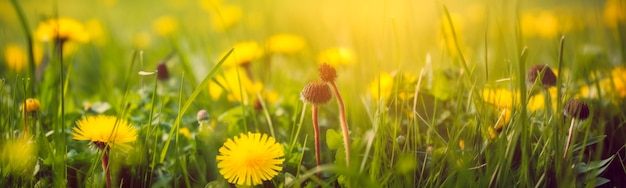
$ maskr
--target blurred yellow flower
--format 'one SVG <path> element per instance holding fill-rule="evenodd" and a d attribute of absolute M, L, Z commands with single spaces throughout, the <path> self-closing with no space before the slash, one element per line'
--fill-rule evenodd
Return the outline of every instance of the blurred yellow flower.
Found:
<path fill-rule="evenodd" d="M 190 130 L 186 127 L 181 128 L 179 130 L 179 134 L 183 135 L 184 136 L 189 139 L 191 139 L 191 135 Z"/>
<path fill-rule="evenodd" d="M 21 72 L 24 68 L 24 67 L 28 66 L 28 56 L 26 51 L 21 47 L 15 44 L 7 44 L 4 49 L 4 56 L 5 62 L 7 65 L 7 67 L 15 72 Z"/>
<path fill-rule="evenodd" d="M 497 133 L 493 127 L 491 126 L 489 126 L 487 130 L 488 130 L 489 138 L 494 139 L 497 137 Z"/>
<path fill-rule="evenodd" d="M 147 32 L 142 32 L 138 33 L 133 36 L 132 45 L 137 48 L 140 49 L 145 49 L 149 47 L 151 43 L 151 37 L 149 33 Z"/>
<path fill-rule="evenodd" d="M 103 115 L 99 115 L 95 116 L 87 116 L 75 122 L 77 126 L 73 128 L 72 137 L 76 140 L 89 140 L 93 145 L 99 149 L 105 149 L 107 146 L 111 148 L 117 148 L 123 151 L 127 151 L 133 147 L 129 144 L 136 141 L 137 133 L 135 128 L 125 120 L 113 116 Z"/>
<path fill-rule="evenodd" d="M 529 37 L 539 37 L 548 39 L 556 37 L 560 33 L 564 32 L 567 26 L 562 23 L 566 20 L 560 20 L 553 12 L 549 11 L 542 11 L 538 13 L 534 12 L 526 12 L 522 14 L 520 22 L 521 26 L 522 35 Z"/>
<path fill-rule="evenodd" d="M 218 31 L 225 31 L 231 28 L 242 20 L 243 15 L 243 11 L 239 6 L 233 5 L 218 5 L 214 8 L 208 9 L 211 16 L 211 22 L 214 29 Z"/>
<path fill-rule="evenodd" d="M 326 63 L 327 63 L 332 66 L 335 67 L 346 65 L 351 65 L 357 62 L 356 55 L 352 49 L 344 47 L 334 47 L 336 48 L 331 48 L 324 50 L 319 54 L 317 59 L 319 64 Z"/>
<path fill-rule="evenodd" d="M 219 173 L 230 183 L 241 185 L 250 186 L 262 184 L 262 181 L 270 180 L 281 171 L 284 160 L 284 150 L 282 145 L 276 142 L 275 138 L 265 134 L 248 132 L 247 135 L 243 133 L 233 139 L 228 139 L 219 150 L 219 154 L 216 158 L 218 162 Z"/>
<path fill-rule="evenodd" d="M 90 36 L 90 37 L 94 43 L 94 44 L 99 45 L 101 46 L 105 44 L 107 40 L 107 36 L 105 35 L 105 31 L 104 27 L 101 22 L 97 19 L 90 19 L 85 23 L 85 27 Z"/>
<path fill-rule="evenodd" d="M 259 58 L 263 55 L 264 51 L 257 42 L 251 41 L 246 41 L 244 42 L 240 42 L 233 45 L 234 50 L 230 56 L 226 60 L 224 63 L 224 66 L 231 66 L 229 67 L 240 65 L 245 65 L 250 63 L 254 60 Z M 224 52 L 218 57 L 223 58 L 230 49 Z"/>
<path fill-rule="evenodd" d="M 168 15 L 166 15 L 158 18 L 153 21 L 152 25 L 153 29 L 157 35 L 164 36 L 169 36 L 173 34 L 177 31 L 178 27 L 178 24 L 176 19 Z"/>
<path fill-rule="evenodd" d="M 46 21 L 39 23 L 38 27 L 35 31 L 34 36 L 39 40 L 45 42 L 49 42 L 54 40 L 58 38 L 62 42 L 72 41 L 81 42 L 88 42 L 90 38 L 89 34 L 85 30 L 81 23 L 73 19 L 69 18 L 62 17 L 57 19 L 50 19 Z"/>
<path fill-rule="evenodd" d="M 534 112 L 538 110 L 544 110 L 546 107 L 545 91 L 531 96 L 528 102 L 528 109 L 532 112 Z M 549 93 L 552 111 L 556 111 L 557 103 L 557 89 L 556 87 L 552 87 L 548 89 L 548 93 Z"/>
<path fill-rule="evenodd" d="M 454 13 L 450 13 L 450 18 L 452 22 L 452 26 L 451 26 L 447 17 L 442 17 L 440 21 L 440 25 L 439 36 L 443 37 L 440 43 L 439 43 L 442 47 L 446 49 L 450 55 L 450 56 L 455 57 L 459 55 L 457 48 L 457 43 L 460 49 L 464 49 L 464 42 L 462 34 L 464 30 L 465 21 L 464 16 Z M 456 37 L 456 44 L 455 41 L 455 35 Z"/>
<path fill-rule="evenodd" d="M 275 34 L 268 38 L 267 42 L 266 42 L 268 50 L 271 52 L 275 53 L 279 53 L 288 54 L 295 53 L 300 51 L 304 48 L 306 44 L 305 39 L 297 35 L 291 34 Z"/>
<path fill-rule="evenodd" d="M 518 94 L 514 94 L 511 90 L 507 89 L 500 88 L 494 89 L 486 88 L 482 91 L 482 95 L 483 100 L 499 108 L 511 108 L 515 105 L 514 102 L 516 103 L 520 101 L 519 100 L 520 95 Z"/>
<path fill-rule="evenodd" d="M 503 108 L 499 110 L 498 119 L 497 119 L 494 127 L 496 131 L 498 131 L 502 130 L 502 128 L 510 122 L 512 111 L 511 113 L 511 108 Z"/>
<path fill-rule="evenodd" d="M 607 0 L 604 9 L 603 15 L 604 21 L 607 26 L 611 28 L 617 28 L 617 26 L 621 23 L 623 26 L 626 22 L 626 10 L 626 1 L 624 0 Z"/>
<path fill-rule="evenodd" d="M 3 141 L 0 151 L 0 169 L 2 169 L 3 177 L 7 174 L 17 175 L 29 178 L 33 178 L 33 172 L 35 169 L 37 158 L 37 147 L 36 143 L 32 142 L 25 138 L 17 138 L 19 139 Z"/>
<path fill-rule="evenodd" d="M 237 102 L 241 103 L 246 104 L 250 101 L 250 97 L 256 96 L 256 93 L 261 91 L 264 85 L 260 82 L 254 82 L 249 78 L 244 69 L 233 67 L 226 70 L 222 75 L 218 75 L 215 80 L 209 83 L 209 93 L 213 100 L 219 99 L 222 94 L 226 93 L 227 100 L 233 102 Z"/>
<path fill-rule="evenodd" d="M 374 100 L 387 99 L 389 98 L 393 89 L 393 82 L 394 82 L 393 78 L 390 73 L 385 72 L 381 72 L 377 78 L 376 78 L 369 84 L 368 89 L 370 93 L 370 94 Z"/>
<path fill-rule="evenodd" d="M 462 150 L 466 149 L 465 148 L 465 144 L 464 140 L 460 139 L 462 140 L 459 140 L 459 148 Z"/>
<path fill-rule="evenodd" d="M 599 81 L 598 81 L 600 92 L 598 92 L 598 89 L 595 84 L 586 85 L 581 87 L 578 95 L 581 96 L 591 98 L 597 98 L 601 96 L 603 97 L 624 98 L 626 97 L 626 67 L 620 67 L 616 67 L 611 70 L 611 74 L 607 77 Z"/>

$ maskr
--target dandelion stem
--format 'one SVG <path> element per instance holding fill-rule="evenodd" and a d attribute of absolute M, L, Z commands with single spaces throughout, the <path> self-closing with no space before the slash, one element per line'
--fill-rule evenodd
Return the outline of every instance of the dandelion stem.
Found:
<path fill-rule="evenodd" d="M 349 137 L 348 126 L 346 118 L 344 104 L 342 98 L 336 85 L 334 81 L 331 81 L 330 83 L 333 89 L 333 91 L 335 95 L 338 102 L 340 112 L 340 116 L 342 129 L 344 140 L 344 144 L 346 155 L 346 166 L 350 167 L 349 166 L 350 162 L 350 148 Z"/>
<path fill-rule="evenodd" d="M 106 145 L 102 158 L 102 166 L 104 173 L 106 182 L 106 186 L 107 188 L 111 188 L 111 179 L 110 172 L 108 167 L 109 163 L 109 154 L 110 148 L 107 146 Z"/>
<path fill-rule="evenodd" d="M 570 126 L 568 135 L 564 152 L 563 158 L 564 160 L 567 156 L 571 141 L 573 133 L 573 128 L 575 127 L 577 120 L 573 118 L 572 119 Z"/>
<path fill-rule="evenodd" d="M 318 168 L 321 164 L 320 149 L 320 137 L 318 121 L 317 117 L 318 111 L 318 106 L 317 104 L 313 104 L 312 109 L 312 118 L 314 129 L 314 134 L 315 148 L 316 164 Z M 319 178 L 320 174 L 318 171 L 318 176 Z"/>

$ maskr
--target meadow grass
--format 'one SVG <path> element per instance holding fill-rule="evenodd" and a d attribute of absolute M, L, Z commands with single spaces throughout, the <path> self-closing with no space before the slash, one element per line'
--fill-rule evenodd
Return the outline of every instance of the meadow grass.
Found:
<path fill-rule="evenodd" d="M 228 140 L 247 132 L 262 133 L 275 139 L 283 151 L 278 172 L 256 186 L 267 187 L 620 187 L 625 185 L 626 167 L 626 112 L 626 68 L 624 64 L 626 17 L 623 12 L 626 2 L 619 0 L 593 3 L 578 1 L 568 4 L 556 1 L 543 4 L 534 2 L 369 2 L 343 1 L 332 3 L 315 1 L 258 3 L 216 1 L 172 2 L 149 6 L 140 2 L 53 2 L 39 3 L 12 0 L 1 7 L 15 14 L 14 18 L 0 13 L 2 48 L 14 43 L 23 48 L 22 54 L 4 49 L 0 72 L 0 184 L 12 187 L 246 187 L 229 181 L 218 163 Z M 77 141 L 73 135 L 77 120 L 101 113 L 129 121 L 138 132 L 129 151 L 112 145 L 103 151 L 96 141 Z M 337 73 L 332 98 L 342 97 L 322 104 L 308 104 L 300 94 L 306 84 L 320 79 L 317 68 L 328 62 Z M 83 26 L 55 30 L 51 40 L 43 41 L 40 31 L 45 20 L 66 18 L 77 19 Z M 320 165 L 316 165 L 311 106 L 316 109 L 321 137 Z M 551 86 L 545 84 L 547 69 L 542 69 L 535 80 L 528 79 L 533 65 L 548 65 L 557 75 Z M 588 118 L 565 107 L 570 99 L 579 99 L 589 106 Z M 113 186 L 107 184 L 101 161 L 105 155 Z M 269 37 L 287 33 L 296 36 L 271 44 Z M 138 11 L 137 15 L 126 18 L 106 12 Z M 31 98 L 41 103 L 35 110 L 24 104 Z M 72 8 L 101 7 L 91 13 Z M 86 42 L 79 36 L 84 32 L 90 37 Z M 159 63 L 164 63 L 166 68 L 154 68 Z M 56 27 L 69 23 L 58 21 Z M 349 126 L 345 133 L 341 125 Z"/>

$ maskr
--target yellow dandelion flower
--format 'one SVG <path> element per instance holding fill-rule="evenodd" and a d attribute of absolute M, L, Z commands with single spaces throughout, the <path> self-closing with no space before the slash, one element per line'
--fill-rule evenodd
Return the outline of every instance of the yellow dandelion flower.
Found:
<path fill-rule="evenodd" d="M 611 72 L 611 79 L 613 82 L 613 86 L 615 87 L 615 91 L 618 96 L 622 98 L 626 97 L 626 68 L 624 67 L 615 67 Z M 610 80 L 606 81 L 609 82 Z"/>
<path fill-rule="evenodd" d="M 465 148 L 465 144 L 464 140 L 461 139 L 459 142 L 459 148 L 462 150 L 466 149 Z"/>
<path fill-rule="evenodd" d="M 224 61 L 224 66 L 230 66 L 245 65 L 250 63 L 254 60 L 262 56 L 264 52 L 258 43 L 253 41 L 246 41 L 244 42 L 240 42 L 233 45 L 234 50 L 230 56 Z M 223 57 L 227 54 L 230 49 L 223 52 L 219 57 Z"/>
<path fill-rule="evenodd" d="M 153 29 L 156 33 L 157 34 L 161 36 L 169 36 L 175 33 L 178 27 L 178 23 L 177 23 L 176 19 L 170 16 L 161 16 L 153 21 Z"/>
<path fill-rule="evenodd" d="M 517 102 L 519 101 L 519 94 L 516 94 L 510 90 L 506 89 L 498 88 L 500 89 L 495 89 L 485 88 L 482 92 L 482 96 L 483 100 L 500 108 L 510 108 L 514 106 L 514 101 Z"/>
<path fill-rule="evenodd" d="M 184 136 L 189 139 L 191 139 L 191 135 L 190 130 L 186 127 L 181 128 L 179 130 L 179 134 L 183 135 Z"/>
<path fill-rule="evenodd" d="M 113 116 L 103 115 L 98 115 L 96 116 L 88 116 L 76 122 L 77 126 L 73 128 L 72 137 L 77 140 L 90 140 L 98 149 L 104 149 L 106 145 L 111 148 L 118 148 L 124 151 L 126 151 L 133 147 L 129 144 L 135 141 L 137 136 L 136 129 L 125 120 Z"/>
<path fill-rule="evenodd" d="M 18 138 L 20 139 L 4 141 L 0 150 L 0 168 L 3 169 L 3 173 L 8 173 L 16 175 L 20 175 L 26 177 L 32 177 L 32 174 L 35 168 L 36 160 L 37 147 L 35 143 L 23 138 Z"/>
<path fill-rule="evenodd" d="M 152 40 L 150 34 L 147 32 L 141 32 L 134 35 L 132 41 L 132 45 L 137 48 L 142 49 L 148 48 L 150 45 Z"/>
<path fill-rule="evenodd" d="M 370 83 L 368 89 L 373 99 L 377 100 L 382 98 L 387 99 L 388 99 L 391 94 L 393 87 L 393 82 L 394 82 L 393 78 L 390 73 L 385 72 L 381 72 L 379 78 L 377 78 Z"/>
<path fill-rule="evenodd" d="M 321 63 L 326 63 L 334 67 L 336 67 L 344 65 L 351 65 L 355 63 L 356 63 L 356 55 L 353 51 L 352 49 L 343 47 L 338 47 L 334 48 L 330 48 L 323 51 L 318 55 L 318 63 L 323 64 Z"/>
<path fill-rule="evenodd" d="M 509 108 L 503 108 L 505 109 L 501 109 L 495 124 L 495 130 L 499 131 L 502 130 L 503 126 L 508 124 L 511 118 L 511 109 Z"/>
<path fill-rule="evenodd" d="M 456 13 L 450 13 L 450 18 L 452 22 L 452 26 L 451 26 L 447 17 L 443 17 L 440 21 L 440 25 L 439 36 L 442 37 L 439 45 L 445 48 L 451 56 L 455 57 L 459 56 L 457 48 L 456 49 L 457 45 L 462 48 L 465 46 L 463 40 L 462 34 L 465 29 L 464 29 L 466 22 L 463 15 Z M 456 36 L 456 41 L 455 39 Z"/>
<path fill-rule="evenodd" d="M 253 81 L 247 76 L 246 71 L 241 68 L 232 67 L 226 70 L 223 75 L 217 76 L 215 81 L 209 83 L 209 89 L 210 95 L 213 100 L 216 100 L 220 97 L 225 93 L 228 100 L 232 102 L 237 102 L 247 104 L 251 96 L 255 96 L 257 92 L 261 92 L 263 85 L 261 82 Z"/>
<path fill-rule="evenodd" d="M 28 62 L 28 57 L 27 53 L 23 48 L 18 45 L 14 44 L 7 44 L 4 49 L 4 57 L 7 67 L 15 72 L 20 72 L 27 66 Z"/>
<path fill-rule="evenodd" d="M 44 22 L 40 23 L 34 34 L 38 40 L 45 42 L 54 41 L 52 40 L 58 39 L 63 42 L 68 41 L 84 42 L 88 42 L 90 38 L 89 34 L 85 30 L 82 24 L 74 19 L 61 17 L 57 19 L 51 19 Z"/>
<path fill-rule="evenodd" d="M 623 24 L 626 22 L 626 11 L 622 11 L 626 9 L 626 1 L 622 0 L 608 0 L 605 5 L 603 15 L 604 21 L 607 26 L 611 28 L 617 28 L 617 27 L 620 23 Z"/>
<path fill-rule="evenodd" d="M 488 129 L 489 136 L 491 139 L 495 139 L 497 137 L 497 133 L 493 127 L 489 126 Z"/>
<path fill-rule="evenodd" d="M 214 8 L 210 9 L 211 16 L 211 22 L 214 29 L 218 31 L 225 31 L 231 28 L 242 20 L 243 15 L 243 11 L 239 6 L 233 5 L 219 5 Z"/>
<path fill-rule="evenodd" d="M 546 106 L 546 103 L 545 94 L 543 93 L 532 95 L 528 102 L 528 109 L 532 112 L 539 110 L 545 110 Z M 557 103 L 557 88 L 553 87 L 548 89 L 548 92 L 550 96 L 552 111 L 556 111 Z"/>
<path fill-rule="evenodd" d="M 279 53 L 290 54 L 298 52 L 304 48 L 306 44 L 305 40 L 301 37 L 297 35 L 291 34 L 278 34 L 271 36 L 267 41 L 267 45 L 268 49 L 270 52 Z"/>
<path fill-rule="evenodd" d="M 27 98 L 25 104 L 26 108 L 25 109 L 26 112 L 34 112 L 40 109 L 41 106 L 39 101 L 37 99 L 29 98 Z M 24 109 L 23 106 L 22 109 Z"/>
<path fill-rule="evenodd" d="M 284 161 L 284 149 L 274 138 L 265 134 L 248 132 L 247 134 L 241 134 L 233 139 L 228 139 L 219 150 L 220 154 L 216 157 L 220 174 L 231 183 L 248 186 L 261 184 L 263 181 L 272 179 L 275 176 L 282 170 L 282 165 Z"/>
<path fill-rule="evenodd" d="M 552 38 L 556 36 L 566 28 L 563 24 L 565 20 L 561 20 L 556 16 L 554 12 L 548 11 L 542 11 L 538 12 L 526 12 L 522 14 L 520 22 L 521 27 L 523 35 L 529 37 L 540 37 L 548 39 Z"/>
<path fill-rule="evenodd" d="M 107 40 L 107 36 L 105 33 L 105 28 L 102 24 L 98 19 L 90 19 L 85 23 L 85 27 L 88 32 L 94 43 L 101 46 L 105 44 Z"/>

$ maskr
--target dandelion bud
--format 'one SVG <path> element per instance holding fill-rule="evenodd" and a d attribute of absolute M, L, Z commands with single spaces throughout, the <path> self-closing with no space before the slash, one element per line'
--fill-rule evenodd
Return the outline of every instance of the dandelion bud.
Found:
<path fill-rule="evenodd" d="M 197 112 L 197 120 L 199 123 L 204 122 L 206 122 L 210 120 L 210 116 L 208 112 L 205 110 L 203 109 Z"/>
<path fill-rule="evenodd" d="M 311 81 L 313 82 L 308 83 L 302 91 L 301 94 L 301 100 L 311 103 L 315 105 L 319 104 L 323 104 L 327 102 L 331 99 L 332 96 L 330 88 L 326 83 L 317 81 Z"/>
<path fill-rule="evenodd" d="M 336 78 L 337 76 L 336 69 L 330 65 L 326 63 L 324 63 L 319 66 L 318 71 L 321 78 L 324 82 L 333 82 Z"/>
<path fill-rule="evenodd" d="M 40 109 L 40 103 L 37 99 L 29 98 L 26 101 L 24 106 L 22 107 L 24 108 L 26 112 L 34 112 Z"/>
<path fill-rule="evenodd" d="M 576 99 L 570 99 L 565 106 L 564 110 L 564 114 L 565 116 L 581 120 L 584 120 L 588 118 L 589 114 L 589 110 L 588 105 L 584 102 L 580 100 Z"/>
<path fill-rule="evenodd" d="M 169 72 L 165 63 L 163 62 L 162 62 L 158 64 L 156 68 L 157 72 L 157 79 L 163 81 L 168 80 L 170 76 L 169 77 Z"/>
<path fill-rule="evenodd" d="M 546 65 L 533 65 L 530 69 L 527 76 L 527 82 L 530 86 L 531 85 L 535 83 L 537 78 L 539 78 L 541 73 L 543 72 L 541 79 L 542 79 L 540 83 L 542 87 L 547 88 L 551 87 L 556 85 L 556 80 L 557 80 L 556 76 L 550 67 Z"/>

